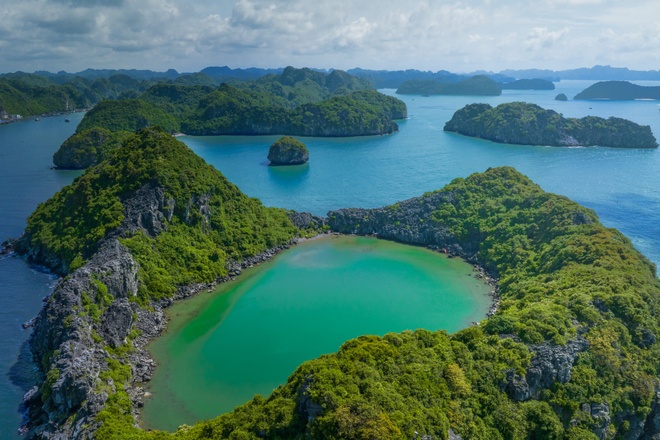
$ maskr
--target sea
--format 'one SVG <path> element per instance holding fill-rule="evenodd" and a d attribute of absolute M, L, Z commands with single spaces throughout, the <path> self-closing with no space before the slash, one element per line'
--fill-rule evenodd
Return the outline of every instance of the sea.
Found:
<path fill-rule="evenodd" d="M 528 176 L 547 191 L 566 196 L 594 210 L 606 226 L 619 229 L 654 263 L 660 263 L 660 151 L 656 149 L 567 148 L 505 145 L 444 132 L 443 127 L 455 111 L 467 104 L 481 102 L 493 105 L 515 101 L 531 102 L 571 117 L 596 116 L 625 118 L 651 127 L 656 137 L 660 138 L 660 101 L 573 101 L 572 97 L 596 81 L 561 81 L 554 91 L 523 91 L 507 90 L 497 97 L 451 96 L 397 96 L 408 105 L 408 119 L 399 122 L 399 131 L 391 135 L 347 138 L 300 138 L 310 150 L 309 164 L 284 169 L 267 166 L 268 147 L 277 136 L 241 137 L 179 137 L 194 151 L 215 167 L 249 196 L 261 199 L 265 205 L 283 207 L 323 215 L 330 210 L 345 207 L 378 207 L 441 188 L 453 179 L 498 166 L 512 166 Z M 83 113 L 69 115 L 43 118 L 39 121 L 32 119 L 0 126 L 0 241 L 20 235 L 30 212 L 81 173 L 52 169 L 52 155 L 75 128 Z M 35 316 L 57 281 L 50 273 L 15 256 L 5 256 L 0 261 L 0 438 L 19 438 L 17 430 L 23 420 L 18 406 L 34 373 L 25 349 L 30 330 L 24 330 L 21 325 Z M 570 101 L 555 101 L 555 95 L 565 93 Z M 656 82 L 639 81 L 639 85 L 660 85 Z M 394 90 L 384 89 L 383 93 L 394 95 Z"/>

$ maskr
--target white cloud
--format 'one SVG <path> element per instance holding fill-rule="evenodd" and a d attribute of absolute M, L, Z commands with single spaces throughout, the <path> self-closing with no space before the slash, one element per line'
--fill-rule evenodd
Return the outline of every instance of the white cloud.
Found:
<path fill-rule="evenodd" d="M 532 67 L 556 69 L 608 64 L 647 69 L 657 68 L 660 63 L 660 26 L 654 18 L 657 14 L 657 0 L 631 0 L 625 3 L 608 0 L 546 0 L 534 3 L 522 0 L 495 2 L 488 0 L 383 0 L 376 2 L 357 0 L 253 0 L 215 1 L 171 0 L 23 0 L 0 7 L 0 55 L 3 70 L 81 70 L 87 67 L 108 68 L 149 68 L 163 70 L 171 67 L 183 71 L 198 70 L 209 65 L 280 67 L 285 65 L 348 68 L 353 67 L 399 69 L 411 68 L 461 71 Z"/>
<path fill-rule="evenodd" d="M 525 47 L 527 51 L 540 51 L 552 48 L 555 44 L 562 39 L 564 35 L 568 34 L 569 29 L 567 28 L 552 31 L 546 28 L 540 27 L 535 27 L 527 36 L 525 42 Z"/>

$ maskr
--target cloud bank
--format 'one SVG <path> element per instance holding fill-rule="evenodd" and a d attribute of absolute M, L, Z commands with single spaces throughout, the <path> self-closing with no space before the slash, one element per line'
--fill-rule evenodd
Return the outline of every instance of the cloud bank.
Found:
<path fill-rule="evenodd" d="M 465 72 L 481 69 L 497 71 L 508 68 L 537 68 L 562 69 L 606 64 L 643 70 L 660 69 L 660 22 L 657 18 L 657 0 L 632 0 L 624 3 L 612 0 L 540 0 L 533 2 L 518 0 L 497 1 L 489 0 L 444 1 L 440 0 L 383 0 L 376 2 L 357 0 L 247 0 L 224 1 L 164 0 L 23 0 L 0 6 L 0 71 L 68 70 L 76 71 L 88 68 L 131 68 L 161 70 L 197 71 L 210 65 L 228 65 L 232 67 L 282 67 L 287 65 L 326 68 L 414 69 Z"/>

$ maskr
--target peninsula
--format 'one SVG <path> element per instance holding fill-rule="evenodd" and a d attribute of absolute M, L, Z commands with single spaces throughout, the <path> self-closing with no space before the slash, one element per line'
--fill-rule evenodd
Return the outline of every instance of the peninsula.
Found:
<path fill-rule="evenodd" d="M 565 118 L 560 114 L 552 110 L 546 110 L 535 104 L 519 102 L 501 104 L 494 108 L 488 104 L 470 104 L 455 112 L 451 120 L 445 124 L 443 130 L 502 143 L 515 144 L 569 147 L 580 146 L 597 146 L 623 148 L 657 148 L 658 144 L 649 126 L 642 126 L 626 119 L 611 117 L 607 119 L 591 116 L 580 118 Z"/>
<path fill-rule="evenodd" d="M 328 213 L 327 219 L 262 206 L 258 200 L 247 197 L 183 144 L 162 130 L 148 127 L 129 138 L 108 157 L 43 204 L 30 216 L 25 234 L 14 245 L 19 252 L 64 276 L 36 319 L 30 345 L 40 380 L 27 395 L 29 438 L 162 439 L 348 438 L 353 439 L 459 438 L 468 439 L 541 438 L 563 439 L 650 438 L 660 433 L 660 400 L 655 391 L 659 375 L 660 289 L 655 267 L 620 232 L 602 226 L 595 213 L 561 196 L 549 194 L 512 168 L 497 168 L 454 180 L 443 189 L 379 209 L 344 209 Z M 326 230 L 370 235 L 438 249 L 480 265 L 499 281 L 500 306 L 490 318 L 454 334 L 421 330 L 349 340 L 335 353 L 304 363 L 270 397 L 257 396 L 232 412 L 170 433 L 141 431 L 135 424 L 144 392 L 140 385 L 152 376 L 154 365 L 144 346 L 164 328 L 163 309 L 175 299 L 186 297 L 240 273 L 242 266 L 261 262 L 293 243 L 296 237 Z"/>

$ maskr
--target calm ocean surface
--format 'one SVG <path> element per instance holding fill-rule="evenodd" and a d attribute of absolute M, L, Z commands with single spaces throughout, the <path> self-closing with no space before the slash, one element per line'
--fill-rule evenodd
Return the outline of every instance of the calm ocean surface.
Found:
<path fill-rule="evenodd" d="M 562 92 L 570 98 L 594 82 L 588 81 L 563 81 L 552 91 L 506 91 L 500 97 L 401 97 L 408 105 L 409 120 L 400 122 L 400 132 L 390 136 L 336 139 L 302 138 L 310 150 L 310 164 L 284 170 L 266 167 L 267 147 L 278 137 L 184 137 L 180 138 L 202 157 L 221 171 L 244 192 L 270 205 L 324 214 L 329 210 L 344 207 L 377 207 L 440 188 L 454 178 L 502 165 L 513 166 L 531 178 L 545 190 L 567 196 L 596 211 L 605 225 L 619 229 L 631 239 L 636 247 L 656 263 L 660 263 L 660 150 L 623 150 L 600 148 L 557 148 L 502 145 L 443 132 L 442 127 L 455 111 L 468 103 L 485 102 L 493 105 L 513 101 L 529 101 L 572 117 L 589 115 L 622 117 L 651 126 L 656 137 L 660 138 L 660 103 L 653 101 L 614 102 L 596 101 L 555 101 L 553 97 Z M 0 240 L 18 236 L 24 227 L 26 218 L 40 202 L 44 201 L 80 173 L 50 170 L 52 154 L 73 131 L 83 114 L 68 116 L 72 123 L 64 123 L 64 117 L 43 118 L 40 122 L 28 121 L 0 127 Z M 0 261 L 0 438 L 14 438 L 21 418 L 17 408 L 24 391 L 9 378 L 25 378 L 30 372 L 29 365 L 19 364 L 13 368 L 28 333 L 20 328 L 20 324 L 35 316 L 55 280 L 17 258 L 9 257 Z"/>

